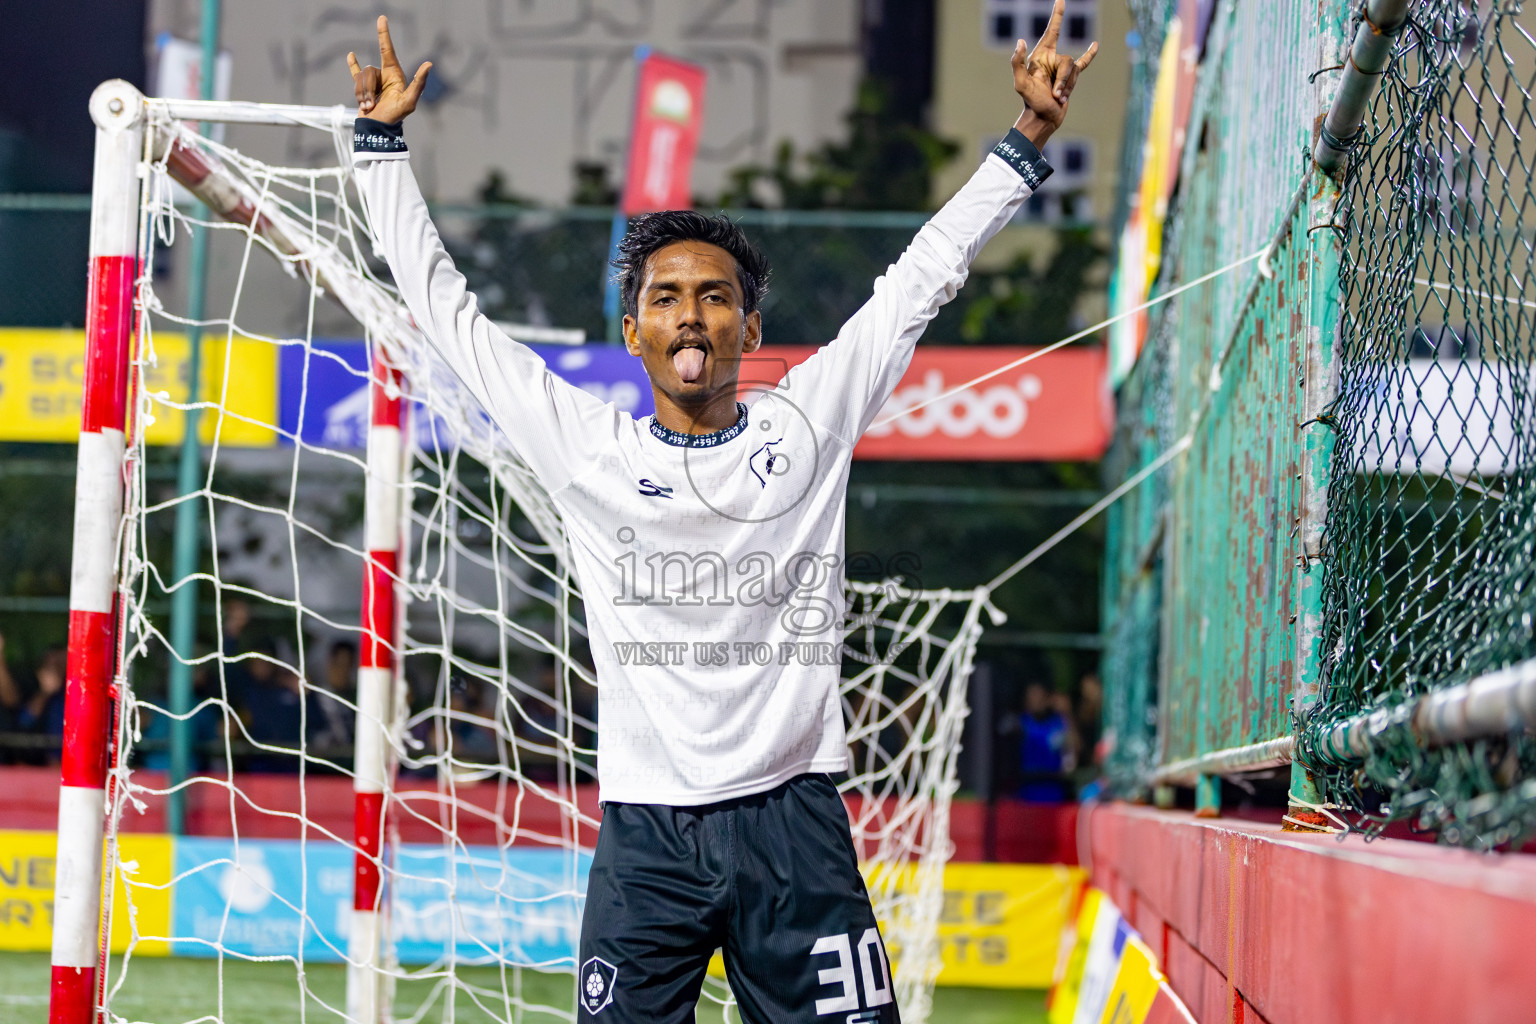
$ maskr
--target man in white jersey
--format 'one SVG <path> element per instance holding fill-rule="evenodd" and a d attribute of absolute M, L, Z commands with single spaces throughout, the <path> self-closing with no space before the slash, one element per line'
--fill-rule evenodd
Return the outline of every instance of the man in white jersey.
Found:
<path fill-rule="evenodd" d="M 405 303 L 435 349 L 477 398 L 561 510 L 584 599 L 599 688 L 597 764 L 604 816 L 589 877 L 578 971 L 579 1019 L 653 1024 L 691 1020 L 709 958 L 720 947 L 746 1022 L 897 1022 L 890 968 L 857 863 L 844 807 L 827 774 L 846 769 L 847 749 L 839 693 L 845 495 L 852 449 L 901 378 L 924 326 L 963 283 L 974 256 L 1050 172 L 1038 149 L 1061 122 L 1078 74 L 1094 58 L 1096 43 L 1077 61 L 1054 51 L 1064 4 L 1060 0 L 1035 51 L 1016 46 L 1011 68 L 1025 112 L 964 188 L 927 224 L 836 338 L 777 382 L 743 388 L 740 357 L 759 348 L 768 265 L 731 221 L 679 210 L 637 217 L 619 251 L 625 344 L 651 378 L 657 412 L 641 421 L 566 383 L 485 317 L 446 253 L 411 172 L 400 122 L 414 109 L 431 65 L 407 81 L 380 17 L 381 67 L 364 68 L 348 55 L 360 109 L 354 137 L 356 175 L 371 225 Z"/>

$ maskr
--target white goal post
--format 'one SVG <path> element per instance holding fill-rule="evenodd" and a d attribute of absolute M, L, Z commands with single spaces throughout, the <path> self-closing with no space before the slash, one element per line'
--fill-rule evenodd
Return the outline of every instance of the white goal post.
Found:
<path fill-rule="evenodd" d="M 217 980 L 198 1019 L 223 1019 L 229 962 L 285 973 L 308 1020 L 453 1019 L 456 1005 L 504 1022 L 574 1019 L 575 945 L 586 867 L 600 817 L 594 795 L 595 678 L 586 655 L 580 589 L 566 565 L 564 525 L 552 502 L 458 381 L 436 360 L 372 255 L 372 232 L 349 181 L 349 109 L 151 99 L 114 80 L 91 97 L 98 138 L 92 200 L 86 366 L 77 483 L 51 991 L 53 1024 L 94 1024 L 133 988 L 133 958 L 161 954 L 204 957 Z M 913 591 L 894 582 L 849 585 L 843 694 L 853 766 L 841 783 L 873 899 L 895 961 L 893 980 L 904 1020 L 925 1021 L 940 960 L 937 933 L 966 686 L 983 621 L 1002 621 L 986 591 Z M 158 422 L 177 419 L 190 405 L 165 385 L 163 365 L 189 322 L 156 277 L 157 259 L 199 215 L 176 202 L 178 185 L 202 202 L 239 265 L 235 282 L 206 321 L 211 386 L 195 404 L 211 425 L 199 490 L 174 494 L 146 473 Z M 335 140 L 336 164 L 317 168 L 272 167 L 197 133 L 196 122 L 311 128 Z M 164 878 L 123 852 L 120 840 L 175 791 L 200 809 L 198 835 L 177 838 Z M 218 640 L 177 651 L 162 621 L 167 595 L 194 583 L 208 593 Z M 169 570 L 162 524 L 182 502 L 196 502 L 209 538 L 196 573 L 181 579 Z M 156 730 L 197 728 L 207 764 L 185 779 L 155 769 Z M 343 441 L 308 426 L 326 411 L 308 407 L 321 379 L 344 381 L 360 428 Z M 193 709 L 168 708 L 158 685 L 175 659 L 196 671 L 200 689 Z M 322 299 L 346 313 L 362 343 L 317 334 Z M 279 373 L 297 400 L 295 418 L 249 397 Z M 275 327 L 250 298 L 254 288 L 282 289 L 289 320 Z M 266 537 L 266 562 L 245 564 L 220 539 Z M 313 656 L 328 642 L 331 655 L 356 649 L 355 685 Z M 713 982 L 706 994 L 728 1009 L 729 989 Z M 172 907 L 157 919 L 145 909 L 151 895 Z M 253 609 L 261 637 L 240 632 Z"/>

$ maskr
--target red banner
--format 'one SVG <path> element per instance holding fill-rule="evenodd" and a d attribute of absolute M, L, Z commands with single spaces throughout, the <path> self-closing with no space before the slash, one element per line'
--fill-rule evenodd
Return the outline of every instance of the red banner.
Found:
<path fill-rule="evenodd" d="M 898 414 L 926 402 L 955 387 L 1038 350 L 1026 347 L 919 346 L 905 375 L 856 448 L 855 458 L 886 460 L 1025 461 L 1086 461 L 1099 459 L 1109 444 L 1113 418 L 1112 401 L 1106 383 L 1105 350 L 1097 347 L 1066 348 L 1044 356 L 898 418 Z M 816 351 L 814 346 L 771 346 L 745 358 L 742 379 L 775 380 Z"/>
<path fill-rule="evenodd" d="M 651 211 L 690 208 L 692 204 L 690 184 L 692 166 L 702 125 L 705 73 L 701 66 L 653 53 L 640 63 L 626 179 L 621 203 L 623 214 L 630 215 Z"/>

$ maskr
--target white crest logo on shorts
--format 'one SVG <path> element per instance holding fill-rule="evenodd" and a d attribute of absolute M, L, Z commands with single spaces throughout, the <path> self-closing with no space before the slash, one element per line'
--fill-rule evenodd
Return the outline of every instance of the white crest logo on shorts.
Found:
<path fill-rule="evenodd" d="M 613 964 L 594 956 L 584 963 L 581 970 L 581 998 L 587 1012 L 594 1015 L 612 1003 L 614 985 L 617 971 Z"/>

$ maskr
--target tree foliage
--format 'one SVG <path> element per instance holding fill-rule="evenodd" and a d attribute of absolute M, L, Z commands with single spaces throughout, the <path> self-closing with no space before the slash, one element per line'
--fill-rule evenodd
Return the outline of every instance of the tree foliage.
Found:
<path fill-rule="evenodd" d="M 779 207 L 791 209 L 922 210 L 929 207 L 934 174 L 958 154 L 959 144 L 893 115 L 891 87 L 878 78 L 865 78 L 860 84 L 853 109 L 847 114 L 848 136 L 843 142 L 828 142 L 800 158 L 790 140 L 781 141 L 770 165 L 747 164 L 728 173 L 729 184 L 716 203 L 726 208 Z"/>
<path fill-rule="evenodd" d="M 946 341 L 972 344 L 1049 345 L 1078 330 L 1077 311 L 1085 295 L 1099 287 L 1094 276 L 1108 253 L 1087 227 L 1058 228 L 1052 253 L 1042 261 L 1029 252 L 1018 253 L 1009 265 L 997 271 L 975 271 L 954 302 L 943 309 L 929 333 Z"/>

